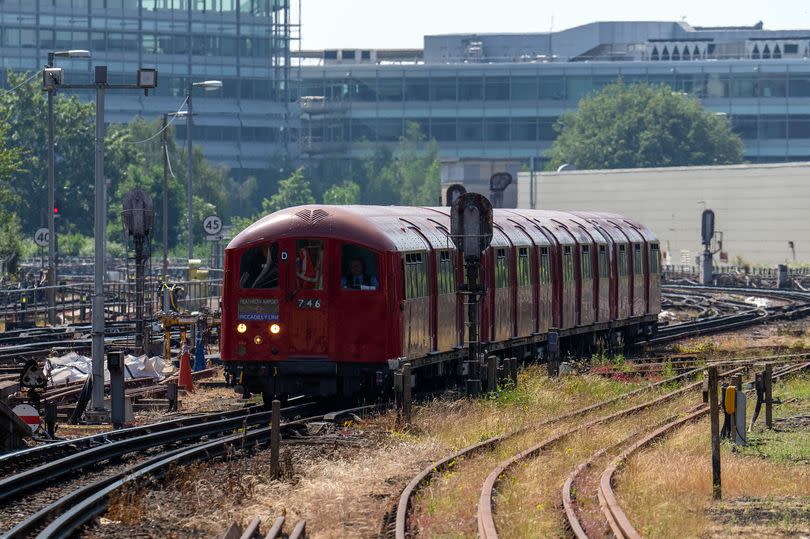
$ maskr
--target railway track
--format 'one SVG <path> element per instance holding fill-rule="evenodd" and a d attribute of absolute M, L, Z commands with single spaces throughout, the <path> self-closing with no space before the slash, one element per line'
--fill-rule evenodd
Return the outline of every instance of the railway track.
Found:
<path fill-rule="evenodd" d="M 751 306 L 747 309 L 735 311 L 728 314 L 660 327 L 656 336 L 646 341 L 645 345 L 654 345 L 666 343 L 687 336 L 693 337 L 742 328 L 754 324 L 795 318 L 810 315 L 810 293 L 790 290 L 737 288 L 738 287 L 711 287 L 677 284 L 679 285 L 662 285 L 662 291 L 667 294 L 680 293 L 707 295 L 727 294 L 731 295 L 764 297 L 788 302 L 788 304 L 774 307 L 762 308 Z"/>
<path fill-rule="evenodd" d="M 626 401 L 650 391 L 653 387 L 644 388 L 535 424 L 533 432 L 543 427 L 547 435 L 534 437 L 543 439 L 520 450 L 493 466 L 482 483 L 477 505 L 476 524 L 478 536 L 487 539 L 499 537 L 495 511 L 499 494 L 499 487 L 518 466 L 539 458 L 567 439 L 582 436 L 597 428 L 644 414 L 646 426 L 638 429 L 638 424 L 645 424 L 644 418 L 624 426 L 623 436 L 597 451 L 586 460 L 577 464 L 565 482 L 563 505 L 568 511 L 576 499 L 572 494 L 572 486 L 597 462 L 619 452 L 640 437 L 650 437 L 643 443 L 639 443 L 635 450 L 675 428 L 706 413 L 707 408 L 691 400 L 690 395 L 699 393 L 702 382 L 698 381 L 662 395 L 655 395 L 637 404 L 629 404 L 621 409 L 567 426 L 566 421 L 575 418 L 589 417 L 617 402 Z M 508 441 L 527 431 L 523 428 L 476 443 L 430 465 L 413 478 L 401 494 L 396 510 L 389 515 L 383 525 L 383 536 L 404 539 L 419 533 L 412 525 L 414 519 L 410 512 L 414 509 L 414 500 L 430 482 L 452 466 L 456 474 L 464 474 L 462 467 L 464 461 L 487 451 L 491 452 Z M 726 377 L 742 372 L 742 368 L 763 358 L 754 358 L 744 361 L 717 363 L 729 368 L 721 376 Z M 803 362 L 787 362 L 774 374 L 782 376 L 810 366 L 805 357 Z M 660 387 L 688 379 L 698 373 L 696 369 L 660 382 L 654 386 Z M 573 520 L 569 526 L 576 536 L 583 529 L 578 520 Z M 664 405 L 676 407 L 678 413 L 661 415 L 659 410 L 665 410 Z M 519 491 L 512 480 L 506 486 L 513 491 Z M 611 498 L 608 492 L 605 504 L 609 506 Z M 577 488 L 575 492 L 583 492 L 582 488 Z"/>
<path fill-rule="evenodd" d="M 43 446 L 4 456 L 0 461 L 3 471 L 12 473 L 0 480 L 0 526 L 6 530 L 3 536 L 9 538 L 28 537 L 42 531 L 42 537 L 64 537 L 106 508 L 106 499 L 111 491 L 135 480 L 164 473 L 168 466 L 221 455 L 232 446 L 247 447 L 266 444 L 270 434 L 271 413 L 255 407 L 247 410 L 200 415 Z M 289 418 L 311 412 L 315 404 L 303 403 L 282 409 L 282 417 Z M 325 414 L 281 423 L 284 430 L 301 429 L 307 421 L 323 420 Z"/>
<path fill-rule="evenodd" d="M 583 497 L 580 493 L 592 493 L 597 497 L 599 510 L 603 518 L 602 527 L 590 535 L 602 536 L 611 533 L 618 538 L 641 538 L 639 534 L 622 508 L 614 491 L 615 474 L 631 456 L 649 445 L 688 423 L 706 416 L 709 412 L 709 406 L 700 403 L 684 415 L 671 417 L 661 425 L 654 426 L 628 436 L 619 443 L 611 447 L 603 449 L 592 455 L 585 461 L 578 464 L 565 481 L 562 490 L 563 505 L 568 526 L 577 539 L 585 539 L 589 537 L 580 514 L 582 507 L 578 499 Z M 774 379 L 780 379 L 810 367 L 810 362 L 788 365 L 774 373 Z M 608 463 L 601 472 L 591 473 L 590 481 L 582 477 L 600 461 Z M 616 455 L 612 460 L 610 455 Z M 593 529 L 593 523 L 588 528 Z"/>

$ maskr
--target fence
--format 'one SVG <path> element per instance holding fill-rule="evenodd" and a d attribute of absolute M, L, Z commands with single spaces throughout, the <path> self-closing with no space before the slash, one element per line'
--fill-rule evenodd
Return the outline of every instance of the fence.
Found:
<path fill-rule="evenodd" d="M 48 293 L 50 286 L 0 289 L 0 324 L 6 327 L 16 325 L 45 324 L 48 319 Z M 219 312 L 222 287 L 222 279 L 209 279 L 204 281 L 199 280 L 172 282 L 173 302 L 168 310 L 193 312 L 206 310 L 212 312 Z M 61 324 L 89 323 L 91 319 L 93 287 L 92 282 L 78 282 L 54 287 L 56 294 L 55 306 L 57 322 Z M 135 282 L 107 282 L 104 287 L 106 321 L 135 321 Z M 167 297 L 167 289 L 158 281 L 150 280 L 145 283 L 144 296 L 144 312 L 147 319 L 153 314 L 163 310 L 163 304 Z"/>
<path fill-rule="evenodd" d="M 779 270 L 777 268 L 759 267 L 719 266 L 714 266 L 713 269 L 714 274 L 727 275 L 745 275 L 755 277 L 760 277 L 774 279 L 778 277 Z M 662 268 L 663 274 L 668 277 L 693 276 L 699 275 L 699 267 L 691 265 L 664 265 Z M 810 268 L 788 268 L 788 278 L 801 278 L 810 275 Z"/>

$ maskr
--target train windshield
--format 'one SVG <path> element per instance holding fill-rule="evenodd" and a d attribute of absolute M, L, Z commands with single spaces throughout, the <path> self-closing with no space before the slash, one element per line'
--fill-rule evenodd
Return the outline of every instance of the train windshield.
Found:
<path fill-rule="evenodd" d="M 378 280 L 378 267 L 376 254 L 366 248 L 350 244 L 345 244 L 342 249 L 341 272 L 342 270 L 341 288 L 355 290 L 377 290 L 379 285 Z"/>
<path fill-rule="evenodd" d="M 266 245 L 255 247 L 248 250 L 242 255 L 240 266 L 240 288 L 247 289 L 271 289 L 278 288 L 279 284 L 278 244 L 274 243 Z"/>

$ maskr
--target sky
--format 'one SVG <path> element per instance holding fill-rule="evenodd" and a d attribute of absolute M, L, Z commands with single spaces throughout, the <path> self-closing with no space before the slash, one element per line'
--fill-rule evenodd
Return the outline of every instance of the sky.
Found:
<path fill-rule="evenodd" d="M 752 1 L 732 2 L 728 0 L 652 0 L 642 1 L 620 0 L 544 2 L 536 0 L 301 0 L 302 49 L 347 48 L 422 48 L 424 35 L 455 33 L 545 32 L 551 29 L 560 30 L 596 21 L 641 20 L 684 20 L 694 26 L 751 25 L 763 20 L 766 29 L 810 29 L 810 0 Z"/>

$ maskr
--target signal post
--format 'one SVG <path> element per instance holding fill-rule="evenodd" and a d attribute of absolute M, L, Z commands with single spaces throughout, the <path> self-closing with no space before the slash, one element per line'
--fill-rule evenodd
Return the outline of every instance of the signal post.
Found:
<path fill-rule="evenodd" d="M 485 284 L 478 281 L 483 259 L 483 253 L 491 243 L 493 231 L 493 214 L 492 205 L 485 196 L 475 193 L 466 193 L 459 196 L 451 205 L 451 238 L 457 248 L 463 254 L 465 273 L 465 283 L 458 285 L 457 292 L 465 298 L 468 318 L 466 324 L 468 328 L 468 357 L 465 362 L 466 380 L 465 384 L 468 395 L 479 395 L 482 388 L 483 357 L 480 349 L 479 334 L 479 299 L 485 292 Z"/>

